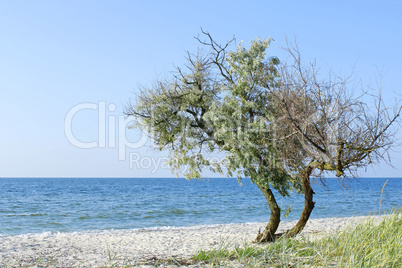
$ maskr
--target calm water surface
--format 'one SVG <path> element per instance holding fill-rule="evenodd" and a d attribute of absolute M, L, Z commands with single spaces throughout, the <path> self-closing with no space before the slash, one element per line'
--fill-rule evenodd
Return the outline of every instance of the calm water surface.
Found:
<path fill-rule="evenodd" d="M 0 235 L 15 235 L 29 233 L 82 231 L 90 230 L 126 229 L 167 226 L 187 226 L 229 223 L 262 222 L 269 220 L 269 213 L 267 203 L 258 188 L 245 179 L 241 187 L 235 179 L 222 178 L 216 179 L 188 181 L 184 179 L 170 178 L 135 179 L 123 178 L 0 178 Z M 347 182 L 348 188 L 344 188 L 334 179 L 327 179 L 327 188 L 314 184 L 316 206 L 310 218 L 340 217 L 366 215 L 378 213 L 381 190 L 387 178 L 372 178 L 370 179 L 359 179 Z M 390 178 L 385 188 L 382 198 L 381 211 L 388 211 L 402 208 L 402 178 Z M 293 210 L 286 220 L 298 219 L 303 207 L 303 195 L 294 195 L 290 198 L 282 198 L 276 193 L 278 203 L 285 209 L 293 203 Z"/>

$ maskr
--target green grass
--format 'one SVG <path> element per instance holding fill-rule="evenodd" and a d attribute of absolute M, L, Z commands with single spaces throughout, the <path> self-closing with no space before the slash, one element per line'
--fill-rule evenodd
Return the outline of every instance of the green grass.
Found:
<path fill-rule="evenodd" d="M 331 266 L 340 267 L 402 267 L 402 219 L 401 210 L 390 215 L 378 224 L 377 224 L 370 219 L 363 223 L 354 226 L 350 226 L 340 232 L 322 237 L 323 238 L 312 240 L 306 237 L 290 238 L 282 238 L 274 243 L 263 246 L 246 244 L 241 246 L 235 246 L 233 250 L 229 250 L 230 245 L 225 245 L 217 249 L 208 251 L 200 251 L 192 258 L 200 262 L 205 263 L 212 267 L 217 266 L 223 266 L 229 263 L 233 265 L 237 264 L 243 267 L 327 267 Z"/>

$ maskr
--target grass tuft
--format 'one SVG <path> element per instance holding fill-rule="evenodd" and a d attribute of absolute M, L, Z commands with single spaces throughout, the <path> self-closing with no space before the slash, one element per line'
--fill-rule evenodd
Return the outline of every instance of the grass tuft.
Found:
<path fill-rule="evenodd" d="M 226 244 L 214 250 L 206 251 L 199 251 L 192 259 L 210 264 L 212 266 L 218 266 L 232 262 L 236 262 L 243 267 L 264 267 L 271 266 L 276 267 L 311 266 L 328 267 L 332 266 L 343 267 L 402 267 L 402 219 L 401 210 L 384 218 L 380 223 L 376 223 L 372 218 L 362 223 L 356 225 L 352 225 L 340 232 L 322 237 L 321 239 L 311 240 L 307 237 L 289 238 L 282 238 L 273 243 L 263 247 L 256 245 L 252 245 L 234 246 L 234 250 L 229 250 L 233 245 Z"/>

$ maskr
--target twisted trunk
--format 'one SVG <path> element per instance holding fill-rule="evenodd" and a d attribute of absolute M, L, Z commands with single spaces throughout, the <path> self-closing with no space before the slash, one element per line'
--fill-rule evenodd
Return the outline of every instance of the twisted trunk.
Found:
<path fill-rule="evenodd" d="M 310 180 L 310 176 L 313 170 L 313 167 L 309 166 L 308 166 L 305 171 L 302 177 L 302 182 L 304 191 L 305 201 L 304 208 L 303 210 L 300 218 L 296 225 L 285 233 L 285 235 L 289 237 L 293 237 L 300 233 L 302 231 L 306 224 L 314 207 L 315 202 L 313 202 L 313 196 L 314 192 L 312 188 L 311 187 Z"/>
<path fill-rule="evenodd" d="M 264 195 L 268 203 L 271 212 L 269 221 L 262 233 L 261 234 L 261 229 L 260 229 L 256 238 L 254 242 L 258 243 L 269 242 L 274 241 L 276 237 L 275 238 L 275 233 L 279 225 L 280 221 L 280 213 L 281 211 L 270 188 L 264 187 L 261 186 L 257 184 L 257 185 Z"/>

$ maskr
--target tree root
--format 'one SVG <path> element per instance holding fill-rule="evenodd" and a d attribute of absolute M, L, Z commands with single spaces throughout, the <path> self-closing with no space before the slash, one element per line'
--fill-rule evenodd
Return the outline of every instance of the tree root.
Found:
<path fill-rule="evenodd" d="M 261 227 L 258 232 L 257 236 L 254 241 L 251 242 L 254 243 L 267 243 L 274 242 L 281 237 L 287 233 L 282 233 L 272 234 L 268 231 L 261 232 Z"/>

